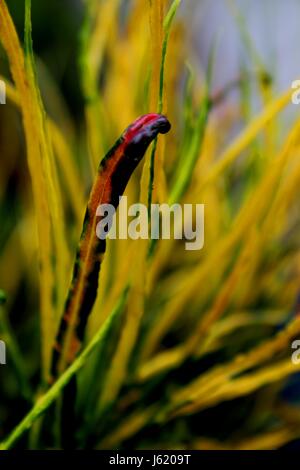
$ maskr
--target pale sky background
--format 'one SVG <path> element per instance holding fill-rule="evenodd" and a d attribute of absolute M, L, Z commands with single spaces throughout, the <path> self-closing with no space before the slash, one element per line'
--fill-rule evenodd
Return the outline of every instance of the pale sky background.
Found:
<path fill-rule="evenodd" d="M 247 28 L 264 63 L 275 79 L 276 90 L 282 90 L 288 88 L 292 81 L 300 77 L 300 0 L 236 0 L 236 4 L 246 21 Z M 215 86 L 219 88 L 235 77 L 238 73 L 241 63 L 247 56 L 238 27 L 226 0 L 183 0 L 183 7 L 186 11 L 191 28 L 190 29 L 197 56 L 202 64 L 206 64 L 210 49 L 215 37 L 219 35 L 214 81 Z"/>

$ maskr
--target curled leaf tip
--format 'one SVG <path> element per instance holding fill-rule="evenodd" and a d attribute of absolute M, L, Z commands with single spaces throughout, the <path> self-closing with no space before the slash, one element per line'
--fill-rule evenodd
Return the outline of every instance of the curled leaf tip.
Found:
<path fill-rule="evenodd" d="M 135 139 L 135 137 L 149 137 L 151 140 L 156 137 L 158 133 L 165 134 L 171 129 L 171 125 L 169 121 L 166 116 L 159 114 L 153 113 L 149 113 L 138 118 L 125 130 L 124 137 L 127 141 L 131 141 Z"/>

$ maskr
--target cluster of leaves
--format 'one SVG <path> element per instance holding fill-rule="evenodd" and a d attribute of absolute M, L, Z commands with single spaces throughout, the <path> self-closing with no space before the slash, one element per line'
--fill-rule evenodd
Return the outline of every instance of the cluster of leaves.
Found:
<path fill-rule="evenodd" d="M 129 4 L 120 0 L 88 1 L 80 36 L 79 61 L 82 94 L 85 102 L 82 132 L 76 132 L 66 109 L 54 117 L 45 109 L 38 84 L 39 68 L 33 53 L 31 30 L 31 1 L 25 0 L 25 34 L 23 48 L 4 0 L 0 0 L 0 40 L 8 60 L 10 75 L 5 77 L 8 103 L 21 114 L 24 139 L 20 138 L 19 147 L 25 144 L 29 175 L 13 196 L 20 201 L 17 221 L 9 209 L 11 178 L 20 162 L 9 157 L 22 151 L 11 141 L 1 164 L 1 224 L 5 218 L 5 243 L 1 233 L 0 262 L 1 287 L 7 292 L 7 306 L 1 305 L 0 333 L 9 348 L 10 364 L 1 370 L 0 434 L 3 438 L 1 449 L 8 449 L 18 445 L 29 448 L 62 447 L 58 403 L 65 387 L 75 375 L 78 383 L 77 401 L 72 404 L 76 418 L 74 429 L 68 428 L 77 447 L 110 448 L 114 447 L 199 449 L 238 448 L 277 448 L 299 437 L 300 412 L 286 388 L 286 380 L 296 374 L 300 366 L 291 362 L 291 341 L 300 334 L 300 321 L 295 301 L 299 287 L 299 152 L 300 122 L 296 120 L 285 133 L 279 133 L 280 112 L 290 104 L 291 90 L 276 96 L 262 65 L 253 59 L 254 78 L 262 108 L 258 115 L 252 116 L 244 77 L 234 85 L 240 90 L 240 102 L 218 111 L 218 105 L 227 95 L 227 91 L 212 97 L 210 87 L 214 58 L 212 53 L 205 80 L 192 66 L 183 23 L 176 15 L 181 0 L 144 2 L 133 0 Z M 154 245 L 147 240 L 110 240 L 101 271 L 99 292 L 89 323 L 83 350 L 72 364 L 52 386 L 47 385 L 52 347 L 67 291 L 86 202 L 85 189 L 93 179 L 99 160 L 127 125 L 139 115 L 151 111 L 165 112 L 172 124 L 172 133 L 155 143 L 125 190 L 130 202 L 205 203 L 205 247 L 200 251 L 186 251 L 181 240 L 160 240 Z M 64 101 L 57 90 L 46 81 L 43 92 Z M 241 132 L 228 144 L 228 137 L 237 122 L 243 124 Z M 249 40 L 241 22 L 243 36 Z"/>

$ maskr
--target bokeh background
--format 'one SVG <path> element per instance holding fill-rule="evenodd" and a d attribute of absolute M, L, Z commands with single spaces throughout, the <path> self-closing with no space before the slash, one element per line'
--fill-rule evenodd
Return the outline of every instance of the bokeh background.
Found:
<path fill-rule="evenodd" d="M 299 283 L 299 107 L 291 103 L 290 83 L 300 77 L 299 32 L 300 3 L 296 0 L 235 0 L 182 0 L 173 22 L 168 44 L 162 107 L 172 123 L 172 131 L 158 146 L 154 198 L 158 201 L 205 203 L 205 248 L 198 253 L 186 253 L 181 242 L 159 243 L 151 263 L 142 269 L 142 250 L 129 241 L 110 242 L 100 279 L 99 294 L 86 337 L 86 344 L 107 318 L 129 279 L 133 287 L 118 322 L 78 377 L 80 387 L 76 407 L 75 447 L 168 448 L 298 448 L 300 431 L 299 366 L 291 364 L 291 342 L 300 337 L 298 292 Z M 52 246 L 50 266 L 61 266 L 53 270 L 54 300 L 50 319 L 41 313 L 40 251 L 44 241 L 37 238 L 36 197 L 32 191 L 32 171 L 28 162 L 28 145 L 13 81 L 11 59 L 2 40 L 0 51 L 0 73 L 9 88 L 6 105 L 0 105 L 0 287 L 7 298 L 1 307 L 0 338 L 8 342 L 7 365 L 0 368 L 0 439 L 4 439 L 47 389 L 43 378 L 44 364 L 65 299 L 84 210 L 97 163 L 124 129 L 137 115 L 157 110 L 162 42 L 164 37 L 163 20 L 172 2 L 139 0 L 97 1 L 58 0 L 44 1 L 32 0 L 32 35 L 37 79 L 48 122 L 55 122 L 48 130 L 53 151 L 62 224 L 48 228 L 56 241 L 63 234 L 61 253 Z M 63 447 L 51 407 L 14 445 L 29 448 Z M 22 46 L 24 35 L 24 3 L 6 1 Z M 144 171 L 141 164 L 126 192 L 133 203 L 144 196 L 139 184 Z M 45 194 L 50 194 L 48 212 L 52 216 L 51 195 L 46 183 Z M 147 287 L 141 296 L 139 280 Z"/>

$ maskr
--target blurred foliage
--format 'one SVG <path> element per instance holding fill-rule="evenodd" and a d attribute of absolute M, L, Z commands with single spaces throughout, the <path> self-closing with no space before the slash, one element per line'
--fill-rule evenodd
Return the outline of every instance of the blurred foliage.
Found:
<path fill-rule="evenodd" d="M 282 112 L 291 102 L 291 91 L 275 93 L 270 76 L 252 50 L 251 40 L 238 13 L 237 21 L 253 64 L 253 73 L 242 70 L 238 80 L 216 94 L 209 89 L 215 56 L 213 51 L 206 71 L 195 61 L 192 44 L 187 41 L 187 27 L 177 1 L 106 0 L 32 2 L 32 29 L 30 2 L 16 2 L 0 0 L 1 79 L 6 82 L 7 104 L 0 107 L 0 224 L 0 338 L 6 342 L 8 363 L 0 368 L 0 434 L 3 448 L 61 448 L 62 440 L 57 407 L 52 406 L 72 377 L 77 376 L 79 388 L 75 409 L 76 425 L 68 430 L 77 448 L 262 449 L 279 448 L 300 437 L 299 365 L 291 363 L 291 342 L 300 335 L 299 302 L 299 255 L 300 121 L 296 118 L 285 134 L 279 132 Z M 205 247 L 200 251 L 185 251 L 184 240 L 160 240 L 155 246 L 146 240 L 110 240 L 100 275 L 100 288 L 88 327 L 83 351 L 52 387 L 47 384 L 51 351 L 67 291 L 87 197 L 99 161 L 126 126 L 140 114 L 162 110 L 172 123 L 172 131 L 148 152 L 143 166 L 134 174 L 125 192 L 131 202 L 149 202 L 149 172 L 153 177 L 152 201 L 158 202 L 205 203 Z M 262 107 L 259 115 L 252 115 L 248 85 L 251 79 Z M 226 100 L 233 87 L 240 94 L 236 104 Z"/>

